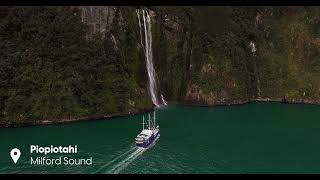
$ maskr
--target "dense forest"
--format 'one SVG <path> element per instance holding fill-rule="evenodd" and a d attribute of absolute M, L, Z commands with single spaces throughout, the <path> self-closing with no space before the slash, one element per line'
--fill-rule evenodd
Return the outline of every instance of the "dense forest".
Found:
<path fill-rule="evenodd" d="M 212 105 L 240 103 L 257 99 L 266 99 L 282 101 L 320 104 L 320 9 L 316 7 L 89 7 L 0 7 L 0 124 L 5 125 L 40 122 L 48 120 L 54 121 L 104 115 L 136 113 L 152 108 L 153 104 L 148 93 L 148 81 L 143 49 L 141 44 L 136 9 L 147 9 L 152 16 L 153 56 L 157 77 L 158 90 L 171 102 Z"/>

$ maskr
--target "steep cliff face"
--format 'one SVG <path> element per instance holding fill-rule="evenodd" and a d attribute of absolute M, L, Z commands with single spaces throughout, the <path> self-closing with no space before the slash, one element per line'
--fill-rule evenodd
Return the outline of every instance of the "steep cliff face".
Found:
<path fill-rule="evenodd" d="M 82 7 L 78 7 L 81 11 L 81 22 L 87 25 L 88 26 L 88 30 L 87 32 L 90 37 L 96 34 L 100 34 L 104 36 L 105 34 L 111 30 L 116 11 L 117 11 L 117 7 L 103 6 L 80 6 Z"/>
<path fill-rule="evenodd" d="M 82 117 L 132 113 L 145 110 L 153 106 L 148 91 L 148 79 L 144 54 L 136 11 L 136 7 L 1 7 L 0 36 L 0 60 L 0 124 L 16 124 L 28 122 L 43 122 L 40 120 L 78 119 Z M 154 64 L 157 75 L 158 94 L 163 94 L 167 100 L 176 102 L 208 105 L 227 104 L 236 104 L 257 99 L 312 103 L 320 104 L 320 9 L 312 7 L 140 7 L 148 10 L 152 19 L 153 56 Z"/>
<path fill-rule="evenodd" d="M 212 105 L 219 104 L 231 104 L 244 102 L 252 100 L 276 100 L 292 102 L 319 103 L 320 97 L 320 76 L 319 21 L 320 13 L 319 9 L 312 7 L 307 8 L 301 7 L 237 7 L 216 9 L 213 15 L 208 8 L 156 8 L 157 29 L 153 30 L 158 40 L 155 45 L 158 53 L 157 59 L 157 69 L 161 75 L 161 86 L 170 100 L 191 103 Z M 220 19 L 214 18 L 216 14 Z"/>
<path fill-rule="evenodd" d="M 58 122 L 64 119 L 78 119 L 108 116 L 114 114 L 129 114 L 143 111 L 152 107 L 152 103 L 147 92 L 146 70 L 141 49 L 139 45 L 138 26 L 136 20 L 134 8 L 116 8 L 102 7 L 94 8 L 88 13 L 87 8 L 53 7 L 1 7 L 0 37 L 1 41 L 0 46 L 3 51 L 0 52 L 1 59 L 0 64 L 0 103 L 0 126 L 40 122 Z M 108 18 L 103 19 L 103 13 L 109 14 Z"/>
<path fill-rule="evenodd" d="M 217 8 L 193 7 L 150 7 L 149 11 L 153 14 L 152 18 L 154 23 L 153 33 L 154 39 L 153 44 L 155 64 L 158 75 L 160 91 L 172 101 L 206 104 L 211 105 L 237 103 L 258 99 L 282 100 L 294 102 L 319 102 L 320 97 L 319 92 L 320 85 L 319 68 L 319 33 L 317 29 L 319 25 L 319 12 L 318 8 L 286 7 L 258 7 L 254 8 L 248 7 Z M 98 32 L 110 31 L 113 21 L 124 24 L 130 24 L 132 29 L 131 34 L 136 31 L 137 21 L 129 22 L 122 17 L 122 13 L 129 12 L 131 8 L 103 7 L 86 7 L 82 9 L 82 14 L 86 14 L 84 19 L 92 19 L 83 22 L 90 25 L 95 23 L 94 27 L 104 27 Z M 114 14 L 117 9 L 120 14 L 117 19 Z M 126 15 L 135 16 L 132 12 Z M 100 21 L 104 17 L 109 20 Z M 94 34 L 95 30 L 89 31 Z"/>

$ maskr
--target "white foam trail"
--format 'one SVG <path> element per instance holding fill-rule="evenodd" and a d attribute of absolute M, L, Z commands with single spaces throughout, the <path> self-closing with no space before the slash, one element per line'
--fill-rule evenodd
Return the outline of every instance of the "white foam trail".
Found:
<path fill-rule="evenodd" d="M 119 156 L 115 158 L 109 162 L 105 164 L 94 173 L 97 173 L 101 171 L 106 167 L 107 167 L 113 163 L 117 161 L 130 153 L 131 155 L 132 151 L 133 151 L 137 148 L 135 147 L 130 148 L 128 151 L 127 151 L 123 153 Z"/>
<path fill-rule="evenodd" d="M 115 174 L 116 174 L 123 170 L 126 167 L 138 157 L 143 154 L 143 152 L 147 149 L 142 148 L 138 148 L 126 158 L 120 162 L 116 164 L 113 168 L 108 171 L 107 173 L 112 174 L 110 173 Z"/>

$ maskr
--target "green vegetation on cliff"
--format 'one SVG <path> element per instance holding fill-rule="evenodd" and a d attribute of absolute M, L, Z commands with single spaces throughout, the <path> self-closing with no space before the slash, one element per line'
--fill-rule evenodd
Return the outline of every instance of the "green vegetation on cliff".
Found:
<path fill-rule="evenodd" d="M 80 22 L 80 10 L 67 7 L 1 7 L 0 38 L 0 85 L 0 113 L 0 123 L 18 123 L 39 120 L 69 118 L 76 118 L 82 116 L 132 112 L 151 107 L 151 103 L 145 89 L 141 84 L 146 84 L 135 76 L 143 65 L 139 65 L 136 39 L 132 38 L 128 27 L 120 27 L 115 24 L 112 31 L 116 32 L 115 37 L 120 42 L 113 42 L 109 38 L 93 37 L 86 40 L 86 31 L 87 27 Z M 114 43 L 120 44 L 117 48 Z"/>
<path fill-rule="evenodd" d="M 195 103 L 214 104 L 223 104 L 234 103 L 258 98 L 283 99 L 294 102 L 308 101 L 309 102 L 320 103 L 320 51 L 319 44 L 320 36 L 319 32 L 320 26 L 320 10 L 316 7 L 201 7 L 161 8 L 155 9 L 162 16 L 167 17 L 167 21 L 161 23 L 159 29 L 165 29 L 163 37 L 160 41 L 165 41 L 166 54 L 158 52 L 166 56 L 157 60 L 160 61 L 166 60 L 169 67 L 169 73 L 162 80 L 165 90 L 171 98 Z M 256 45 L 257 51 L 253 54 L 249 46 L 250 41 Z M 163 71 L 163 66 L 158 66 L 158 71 Z"/>
<path fill-rule="evenodd" d="M 290 101 L 304 101 L 320 103 L 320 9 L 316 7 L 147 7 L 152 12 L 153 56 L 157 77 L 159 90 L 168 100 L 173 101 L 209 104 L 222 104 L 237 103 L 258 98 L 283 99 Z M 147 90 L 148 82 L 143 51 L 140 42 L 139 25 L 134 7 L 124 7 L 108 8 L 108 14 L 114 19 L 105 21 L 108 30 L 98 33 L 93 33 L 89 23 L 81 23 L 82 13 L 80 8 L 62 7 L 0 7 L 0 124 L 31 122 L 38 120 L 72 118 L 119 113 L 130 113 L 153 107 Z M 256 45 L 257 51 L 252 53 L 249 45 L 250 41 Z"/>

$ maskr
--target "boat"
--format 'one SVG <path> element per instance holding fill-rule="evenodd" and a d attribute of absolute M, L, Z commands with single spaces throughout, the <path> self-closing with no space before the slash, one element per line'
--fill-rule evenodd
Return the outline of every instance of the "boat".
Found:
<path fill-rule="evenodd" d="M 145 126 L 145 120 L 143 115 L 143 121 L 142 125 L 143 125 L 141 133 L 139 133 L 135 139 L 136 146 L 143 148 L 148 148 L 153 146 L 159 140 L 160 136 L 159 125 L 156 126 L 156 124 L 155 111 L 153 114 L 153 122 L 152 122 L 150 114 L 149 113 L 148 125 L 146 129 Z"/>

